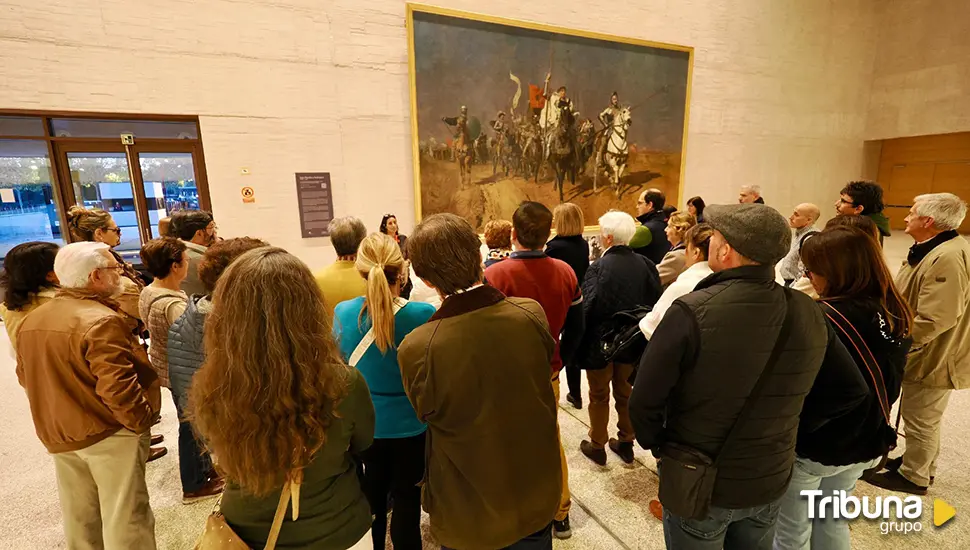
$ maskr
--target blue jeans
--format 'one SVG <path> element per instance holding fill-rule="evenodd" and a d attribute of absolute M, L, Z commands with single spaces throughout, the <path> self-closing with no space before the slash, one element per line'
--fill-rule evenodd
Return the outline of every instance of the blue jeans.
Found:
<path fill-rule="evenodd" d="M 844 466 L 827 466 L 804 458 L 798 457 L 794 466 L 791 483 L 787 492 L 782 501 L 773 548 L 777 550 L 807 550 L 811 548 L 822 550 L 850 550 L 850 535 L 847 519 L 832 519 L 830 505 L 826 511 L 826 518 L 822 520 L 820 511 L 816 509 L 815 520 L 808 519 L 808 498 L 800 495 L 803 490 L 822 490 L 824 496 L 831 496 L 834 491 L 844 491 L 850 495 L 854 489 L 857 481 L 865 470 L 877 464 L 880 459 Z"/>
<path fill-rule="evenodd" d="M 757 507 L 742 509 L 728 509 L 712 507 L 707 518 L 699 520 L 682 518 L 672 514 L 665 506 L 663 513 L 664 534 L 667 550 L 747 550 L 770 550 L 774 538 L 775 524 L 780 506 L 780 501 Z"/>
<path fill-rule="evenodd" d="M 524 538 L 500 550 L 552 550 L 552 522 L 548 526 L 537 532 Z M 446 547 L 442 546 L 442 550 L 453 550 Z"/>
<path fill-rule="evenodd" d="M 172 393 L 179 419 L 179 434 L 178 443 L 180 476 L 184 494 L 198 491 L 207 483 L 212 467 L 211 458 L 202 448 L 201 444 L 197 441 L 190 423 L 182 420 L 183 416 L 183 409 L 176 394 Z"/>

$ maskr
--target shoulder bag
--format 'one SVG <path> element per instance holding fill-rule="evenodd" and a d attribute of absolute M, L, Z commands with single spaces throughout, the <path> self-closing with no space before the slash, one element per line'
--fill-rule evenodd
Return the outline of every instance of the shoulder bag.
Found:
<path fill-rule="evenodd" d="M 195 550 L 251 550 L 249 546 L 231 529 L 220 509 L 222 498 L 221 495 L 215 508 L 207 519 L 203 532 L 195 545 Z M 277 509 L 263 550 L 274 550 L 276 545 L 288 505 L 292 500 L 292 520 L 297 521 L 299 514 L 300 487 L 302 482 L 302 471 L 288 478 L 283 487 Z"/>
<path fill-rule="evenodd" d="M 836 308 L 827 301 L 821 300 L 819 301 L 827 307 L 825 314 L 827 318 L 846 338 L 852 345 L 864 368 L 873 382 L 875 393 L 885 420 L 887 450 L 881 458 L 879 467 L 883 466 L 888 459 L 889 453 L 896 448 L 897 444 L 900 415 L 898 414 L 894 427 L 891 418 L 891 411 L 892 407 L 888 399 L 888 393 L 882 372 L 876 359 L 861 335 L 851 322 Z"/>
<path fill-rule="evenodd" d="M 663 443 L 659 450 L 659 498 L 664 507 L 681 518 L 702 519 L 708 516 L 720 461 L 732 447 L 741 429 L 748 419 L 766 384 L 778 363 L 782 351 L 791 334 L 792 310 L 789 303 L 790 289 L 783 289 L 785 293 L 786 314 L 777 340 L 763 370 L 718 453 L 713 459 L 703 452 L 686 445 L 673 442 Z"/>
<path fill-rule="evenodd" d="M 373 325 L 363 337 L 354 350 L 349 358 L 348 365 L 352 367 L 356 366 L 364 354 L 375 340 Z M 394 316 L 405 306 L 407 305 L 408 301 L 399 297 L 394 299 L 392 310 Z"/>

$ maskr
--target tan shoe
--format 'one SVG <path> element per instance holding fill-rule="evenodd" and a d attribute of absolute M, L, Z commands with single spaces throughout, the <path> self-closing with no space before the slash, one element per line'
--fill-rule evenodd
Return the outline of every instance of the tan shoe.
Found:
<path fill-rule="evenodd" d="M 212 478 L 202 487 L 197 491 L 187 493 L 183 491 L 183 496 L 182 503 L 186 505 L 212 498 L 217 496 L 223 492 L 225 485 L 223 478 Z"/>

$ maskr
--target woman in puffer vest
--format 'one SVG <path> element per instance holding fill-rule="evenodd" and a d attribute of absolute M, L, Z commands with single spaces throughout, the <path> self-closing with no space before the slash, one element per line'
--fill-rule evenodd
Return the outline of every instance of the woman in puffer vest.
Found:
<path fill-rule="evenodd" d="M 188 397 L 192 376 L 201 368 L 205 358 L 203 343 L 203 330 L 207 314 L 211 311 L 211 294 L 221 274 L 233 260 L 250 250 L 268 245 L 264 241 L 246 237 L 221 241 L 208 248 L 199 265 L 199 275 L 207 294 L 190 296 L 185 311 L 169 328 L 167 347 L 169 378 L 180 420 L 179 429 L 179 461 L 180 475 L 183 488 L 183 504 L 189 504 L 221 493 L 224 484 L 220 476 L 214 472 L 210 458 L 196 439 L 191 424 L 185 420 L 185 412 L 188 407 Z"/>

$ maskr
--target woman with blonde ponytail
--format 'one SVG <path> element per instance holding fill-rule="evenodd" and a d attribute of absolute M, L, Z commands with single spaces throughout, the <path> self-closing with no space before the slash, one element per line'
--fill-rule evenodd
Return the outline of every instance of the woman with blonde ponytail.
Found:
<path fill-rule="evenodd" d="M 417 485 L 424 475 L 425 425 L 417 416 L 404 390 L 396 350 L 407 334 L 430 319 L 435 312 L 434 306 L 424 303 L 410 302 L 400 297 L 402 288 L 408 281 L 409 267 L 397 242 L 386 234 L 374 233 L 363 240 L 357 252 L 356 269 L 366 281 L 366 295 L 338 304 L 335 309 L 334 332 L 344 358 L 363 375 L 370 390 L 376 414 L 375 440 L 373 446 L 361 455 L 365 466 L 364 489 L 375 517 L 372 527 L 374 548 L 385 548 L 388 494 L 393 498 L 394 508 L 391 523 L 391 540 L 396 550 L 422 549 L 420 526 L 421 494 Z"/>

